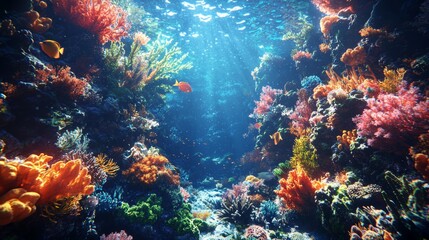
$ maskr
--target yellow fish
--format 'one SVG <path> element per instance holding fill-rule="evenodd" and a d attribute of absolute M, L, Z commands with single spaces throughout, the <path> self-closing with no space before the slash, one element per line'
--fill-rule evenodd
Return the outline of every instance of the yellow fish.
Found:
<path fill-rule="evenodd" d="M 270 138 L 273 139 L 275 145 L 276 145 L 282 140 L 283 140 L 281 136 L 280 132 L 276 131 L 278 132 L 273 133 L 275 134 L 270 135 Z"/>
<path fill-rule="evenodd" d="M 40 48 L 41 46 L 42 51 L 50 57 L 56 59 L 60 58 L 60 54 L 62 55 L 64 51 L 64 50 L 59 43 L 53 40 L 46 40 L 42 42 L 39 42 Z"/>

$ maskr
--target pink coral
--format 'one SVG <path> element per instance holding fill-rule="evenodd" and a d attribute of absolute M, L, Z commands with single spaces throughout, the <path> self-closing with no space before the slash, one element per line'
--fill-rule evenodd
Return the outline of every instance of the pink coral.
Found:
<path fill-rule="evenodd" d="M 262 92 L 260 95 L 260 100 L 255 102 L 256 106 L 253 112 L 254 116 L 257 117 L 262 117 L 262 115 L 268 112 L 271 106 L 275 99 L 276 95 L 282 94 L 282 90 L 277 89 L 273 89 L 269 86 L 265 86 L 263 87 L 262 88 Z"/>
<path fill-rule="evenodd" d="M 298 100 L 296 103 L 295 110 L 288 116 L 292 120 L 290 124 L 290 132 L 296 136 L 300 136 L 305 135 L 307 129 L 310 128 L 310 124 L 309 120 L 311 116 L 312 112 L 312 110 L 310 104 L 308 103 L 306 91 L 303 89 L 298 92 Z"/>
<path fill-rule="evenodd" d="M 100 240 L 132 240 L 133 238 L 132 236 L 125 234 L 127 233 L 123 230 L 121 230 L 120 233 L 115 232 L 111 233 L 107 236 L 106 237 L 104 233 L 100 238 Z"/>
<path fill-rule="evenodd" d="M 247 239 L 268 240 L 269 238 L 270 240 L 268 232 L 262 227 L 257 225 L 250 225 L 249 227 L 245 229 L 244 237 Z"/>
<path fill-rule="evenodd" d="M 55 13 L 81 27 L 98 36 L 100 43 L 104 44 L 109 41 L 120 41 L 121 38 L 128 35 L 128 31 L 131 27 L 127 20 L 127 13 L 120 7 L 115 5 L 109 0 L 52 0 Z"/>
<path fill-rule="evenodd" d="M 411 144 L 415 143 L 418 136 L 429 129 L 429 100 L 419 95 L 417 87 L 411 87 L 407 88 L 403 82 L 397 94 L 388 94 L 384 93 L 379 95 L 377 99 L 368 99 L 368 106 L 360 116 L 354 118 L 353 121 L 357 124 L 358 134 L 368 139 L 368 144 L 375 148 L 391 152 L 401 153 L 407 151 Z"/>

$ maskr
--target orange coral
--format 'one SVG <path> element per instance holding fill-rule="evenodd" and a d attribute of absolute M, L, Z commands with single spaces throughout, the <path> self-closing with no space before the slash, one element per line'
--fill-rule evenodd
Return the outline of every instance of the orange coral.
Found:
<path fill-rule="evenodd" d="M 321 43 L 319 46 L 319 48 L 322 53 L 326 53 L 330 50 L 330 46 L 326 43 Z"/>
<path fill-rule="evenodd" d="M 90 185 L 91 181 L 91 177 L 88 173 L 88 169 L 82 166 L 80 159 L 68 161 L 67 163 L 60 161 L 55 163 L 46 171 L 42 175 L 38 177 L 36 182 L 28 189 L 40 193 L 40 199 L 38 204 L 43 204 L 56 201 L 66 197 L 76 196 L 80 194 L 87 195 L 91 194 L 94 190 L 94 185 Z"/>
<path fill-rule="evenodd" d="M 360 65 L 365 63 L 366 59 L 366 55 L 365 48 L 361 46 L 358 46 L 353 49 L 347 49 L 345 53 L 341 56 L 340 60 L 347 65 L 351 66 L 355 66 Z"/>
<path fill-rule="evenodd" d="M 94 190 L 94 186 L 90 184 L 91 178 L 86 167 L 82 167 L 80 160 L 73 160 L 66 163 L 62 161 L 55 162 L 50 168 L 48 164 L 53 158 L 50 156 L 42 154 L 38 155 L 33 154 L 22 161 L 16 161 L 0 160 L 0 213 L 1 225 L 21 220 L 32 214 L 35 210 L 35 204 L 41 205 L 56 201 L 64 198 L 79 195 L 86 195 L 91 194 Z"/>
<path fill-rule="evenodd" d="M 370 74 L 366 74 L 364 71 L 355 69 L 347 70 L 347 73 L 340 76 L 331 68 L 332 69 L 327 70 L 326 73 L 329 79 L 328 85 L 329 85 L 331 89 L 342 89 L 348 93 L 353 90 L 358 89 L 359 85 L 363 84 L 366 81 L 371 81 L 375 83 L 379 82 L 378 81 L 376 77 L 374 76 L 372 72 Z"/>
<path fill-rule="evenodd" d="M 296 169 L 289 172 L 287 179 L 283 178 L 279 181 L 280 186 L 280 190 L 275 190 L 275 193 L 285 202 L 287 207 L 299 211 L 303 211 L 310 208 L 310 206 L 314 206 L 314 201 L 315 191 L 323 187 L 323 184 L 319 181 L 315 180 L 311 180 L 308 175 L 301 166 L 298 165 Z"/>
<path fill-rule="evenodd" d="M 32 154 L 22 162 L 14 161 L 0 161 L 0 178 L 1 182 L 0 189 L 0 195 L 11 189 L 19 187 L 40 194 L 40 199 L 36 204 L 41 205 L 67 197 L 74 196 L 80 194 L 86 195 L 91 194 L 94 190 L 94 186 L 90 185 L 91 177 L 88 173 L 87 168 L 82 166 L 80 160 L 73 160 L 66 163 L 62 161 L 55 162 L 49 169 L 48 162 L 52 160 L 52 156 L 48 156 L 43 154 L 38 155 Z"/>
<path fill-rule="evenodd" d="M 340 20 L 339 16 L 335 15 L 329 15 L 322 18 L 321 17 L 320 23 L 320 27 L 322 34 L 323 32 L 324 37 L 327 37 L 333 24 L 339 21 Z"/>
<path fill-rule="evenodd" d="M 37 11 L 33 10 L 31 10 L 27 12 L 26 11 L 25 15 L 29 23 L 29 28 L 34 32 L 39 33 L 43 33 L 47 31 L 52 25 L 52 19 L 50 18 L 44 17 L 40 17 L 40 15 Z"/>
<path fill-rule="evenodd" d="M 418 144 L 415 146 L 410 148 L 409 150 L 410 154 L 414 160 L 414 166 L 417 171 L 422 175 L 424 179 L 429 180 L 429 132 L 427 133 L 421 134 L 418 139 Z"/>
<path fill-rule="evenodd" d="M 342 135 L 337 136 L 337 141 L 339 142 L 338 147 L 338 149 L 342 150 L 344 148 L 349 149 L 351 143 L 352 143 L 356 140 L 357 136 L 357 130 L 355 129 L 351 130 L 353 131 L 349 131 L 343 130 L 343 131 Z"/>
<path fill-rule="evenodd" d="M 319 99 L 327 96 L 329 92 L 333 90 L 331 86 L 327 85 L 317 85 L 313 90 L 313 99 Z"/>
<path fill-rule="evenodd" d="M 369 26 L 367 27 L 365 27 L 360 30 L 359 33 L 361 37 L 377 36 L 380 35 L 387 35 L 387 34 L 386 30 L 380 29 L 375 29 Z"/>
<path fill-rule="evenodd" d="M 36 209 L 35 203 L 37 202 L 40 196 L 37 192 L 29 192 L 22 188 L 15 188 L 10 190 L 6 193 L 0 197 L 0 226 L 9 224 L 10 223 L 19 221 L 24 219 L 34 213 Z"/>
<path fill-rule="evenodd" d="M 177 185 L 179 180 L 178 175 L 175 174 L 169 169 L 166 166 L 169 162 L 167 158 L 161 155 L 149 155 L 141 160 L 135 163 L 127 170 L 122 172 L 125 175 L 129 175 L 131 174 L 140 181 L 146 184 L 151 184 L 156 182 L 159 177 L 167 178 L 170 182 Z"/>

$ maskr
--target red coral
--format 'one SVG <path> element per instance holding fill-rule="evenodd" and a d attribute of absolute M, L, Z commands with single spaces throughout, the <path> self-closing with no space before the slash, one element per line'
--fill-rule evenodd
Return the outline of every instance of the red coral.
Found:
<path fill-rule="evenodd" d="M 79 26 L 98 36 L 100 43 L 104 44 L 109 41 L 120 41 L 121 38 L 127 36 L 131 26 L 127 21 L 127 13 L 120 7 L 115 5 L 109 0 L 52 0 L 55 13 L 69 20 Z"/>
<path fill-rule="evenodd" d="M 406 88 L 404 82 L 396 95 L 383 93 L 379 95 L 377 99 L 368 99 L 368 108 L 360 115 L 352 120 L 357 124 L 358 134 L 368 139 L 368 144 L 375 148 L 391 152 L 404 153 L 411 145 L 416 142 L 418 136 L 429 129 L 429 99 L 421 97 L 418 93 L 418 89 L 414 87 Z"/>
<path fill-rule="evenodd" d="M 286 204 L 288 208 L 300 211 L 308 210 L 315 206 L 314 198 L 315 194 L 315 191 L 323 187 L 323 184 L 320 182 L 315 180 L 311 180 L 306 172 L 298 165 L 297 169 L 290 171 L 287 179 L 283 178 L 279 181 L 280 185 L 280 189 L 274 191 L 278 196 L 283 199 Z"/>
<path fill-rule="evenodd" d="M 256 106 L 253 112 L 254 116 L 256 117 L 260 117 L 264 114 L 268 112 L 271 106 L 275 99 L 276 95 L 282 94 L 282 90 L 274 89 L 273 89 L 269 86 L 265 86 L 263 87 L 262 88 L 262 92 L 260 95 L 260 101 L 256 101 Z"/>
<path fill-rule="evenodd" d="M 326 14 L 329 15 L 336 14 L 341 11 L 346 11 L 347 9 L 351 9 L 351 5 L 349 0 L 312 0 L 312 2 L 321 12 Z"/>
<path fill-rule="evenodd" d="M 312 54 L 310 52 L 304 51 L 297 51 L 292 57 L 293 61 L 298 62 L 296 61 L 301 61 L 303 59 L 310 59 L 312 58 Z"/>
<path fill-rule="evenodd" d="M 55 89 L 55 91 L 61 95 L 68 95 L 71 99 L 75 99 L 85 95 L 88 86 L 88 82 L 84 79 L 80 79 L 75 77 L 69 66 L 63 67 L 53 67 L 52 65 L 48 65 L 47 68 L 41 69 L 36 70 L 36 77 L 41 81 L 52 85 Z"/>

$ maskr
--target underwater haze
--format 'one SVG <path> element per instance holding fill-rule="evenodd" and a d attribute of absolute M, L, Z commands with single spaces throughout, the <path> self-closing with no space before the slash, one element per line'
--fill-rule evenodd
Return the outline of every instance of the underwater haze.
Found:
<path fill-rule="evenodd" d="M 235 0 L 18 0 L 0 2 L 0 217 L 0 239 L 22 240 L 79 239 L 94 240 L 205 239 L 263 240 L 288 239 L 400 239 L 429 239 L 429 0 L 287 0 L 265 1 Z"/>

